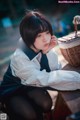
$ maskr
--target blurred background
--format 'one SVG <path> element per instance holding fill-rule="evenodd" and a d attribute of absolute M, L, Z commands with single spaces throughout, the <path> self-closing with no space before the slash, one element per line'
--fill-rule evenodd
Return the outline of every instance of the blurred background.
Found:
<path fill-rule="evenodd" d="M 80 15 L 80 4 L 78 3 L 74 4 L 66 3 L 68 4 L 62 3 L 58 3 L 58 0 L 0 0 L 0 80 L 4 79 L 3 78 L 4 72 L 6 71 L 9 61 L 10 57 L 16 48 L 17 47 L 18 39 L 20 38 L 19 29 L 19 24 L 22 18 L 25 14 L 26 11 L 29 10 L 37 9 L 47 16 L 47 17 L 49 20 L 51 22 L 54 33 L 58 38 L 66 35 L 74 31 L 74 27 L 72 23 L 73 17 L 76 15 Z"/>

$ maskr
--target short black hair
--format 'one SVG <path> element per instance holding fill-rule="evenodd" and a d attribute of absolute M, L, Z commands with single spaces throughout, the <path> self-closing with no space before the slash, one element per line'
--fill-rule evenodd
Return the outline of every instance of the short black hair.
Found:
<path fill-rule="evenodd" d="M 49 31 L 52 36 L 53 34 L 53 32 L 52 27 L 50 23 L 46 18 L 44 15 L 37 11 L 31 11 L 27 12 L 25 16 L 23 18 L 20 24 L 20 34 L 23 40 L 28 47 L 30 47 L 32 44 L 34 46 L 35 39 L 38 33 L 45 32 L 45 31 Z"/>

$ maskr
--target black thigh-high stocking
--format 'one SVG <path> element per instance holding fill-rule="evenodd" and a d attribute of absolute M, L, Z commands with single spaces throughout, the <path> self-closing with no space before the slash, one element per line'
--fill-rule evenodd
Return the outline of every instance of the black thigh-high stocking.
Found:
<path fill-rule="evenodd" d="M 48 92 L 46 92 L 48 91 L 42 88 L 36 87 L 38 88 L 36 88 L 31 91 L 27 92 L 27 96 L 31 99 L 33 100 L 31 101 L 35 101 L 34 102 L 38 107 L 41 111 L 46 112 L 50 111 L 52 104 L 52 100 Z M 26 87 L 25 90 L 26 92 Z"/>
<path fill-rule="evenodd" d="M 16 93 L 18 94 L 14 94 L 7 100 L 6 104 L 6 107 L 8 111 L 9 115 L 11 119 L 12 120 L 19 120 L 17 119 L 22 120 L 43 120 L 43 113 L 46 112 L 47 112 L 51 109 L 52 103 L 51 97 L 49 95 L 47 91 L 42 88 L 37 87 L 33 87 L 27 86 L 28 87 L 24 87 L 18 92 Z"/>
<path fill-rule="evenodd" d="M 13 96 L 13 98 L 12 96 L 6 104 L 6 106 L 10 119 L 11 120 L 38 120 L 38 117 L 35 110 L 31 104 L 29 100 L 25 99 L 24 96 Z"/>

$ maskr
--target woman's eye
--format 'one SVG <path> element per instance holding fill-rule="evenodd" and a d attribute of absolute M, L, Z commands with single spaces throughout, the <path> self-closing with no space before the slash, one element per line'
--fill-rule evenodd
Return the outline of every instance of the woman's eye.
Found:
<path fill-rule="evenodd" d="M 40 33 L 38 36 L 37 34 L 37 37 L 41 37 Z"/>
<path fill-rule="evenodd" d="M 46 34 L 50 34 L 49 30 L 48 32 L 47 30 Z"/>

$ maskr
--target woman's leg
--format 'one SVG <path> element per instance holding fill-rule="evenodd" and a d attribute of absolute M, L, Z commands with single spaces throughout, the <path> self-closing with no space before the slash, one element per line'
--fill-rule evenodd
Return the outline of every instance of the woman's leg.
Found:
<path fill-rule="evenodd" d="M 38 116 L 37 116 L 36 112 L 28 99 L 26 99 L 22 96 L 21 96 L 17 95 L 19 96 L 14 96 L 10 98 L 9 99 L 6 103 L 6 107 L 10 117 L 10 120 L 38 120 Z"/>
<path fill-rule="evenodd" d="M 52 100 L 50 96 L 47 91 L 42 88 L 36 87 L 24 86 L 26 87 L 22 87 L 22 89 L 21 89 L 16 93 L 12 95 L 9 98 L 6 103 L 6 105 L 9 115 L 11 119 L 9 120 L 15 120 L 15 118 L 20 120 L 42 120 L 43 118 L 43 113 L 46 112 L 50 111 L 52 104 Z"/>
<path fill-rule="evenodd" d="M 34 87 L 34 89 L 27 92 L 27 96 L 33 101 L 31 102 L 34 102 L 38 108 L 38 111 L 40 108 L 41 111 L 46 112 L 50 111 L 52 106 L 52 100 L 48 92 L 46 92 L 48 91 L 44 89 L 39 87 Z M 26 91 L 27 87 L 26 86 L 24 91 Z M 25 92 L 25 94 L 26 94 L 26 93 Z"/>

